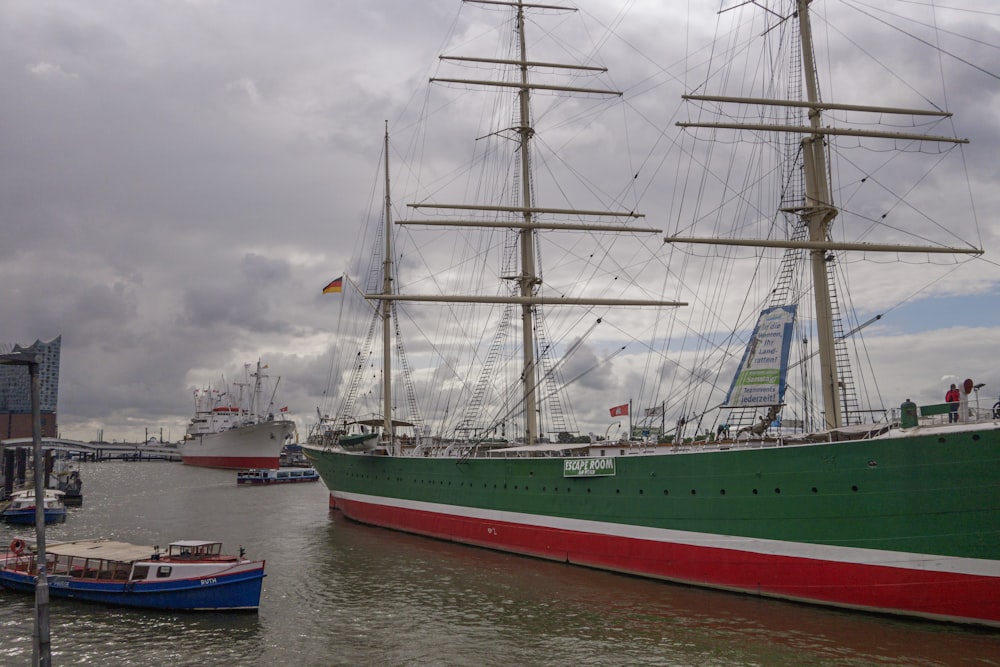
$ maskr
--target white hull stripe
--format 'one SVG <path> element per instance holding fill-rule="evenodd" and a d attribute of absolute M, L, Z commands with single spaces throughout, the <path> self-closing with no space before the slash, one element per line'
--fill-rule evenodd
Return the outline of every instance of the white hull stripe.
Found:
<path fill-rule="evenodd" d="M 424 512 L 455 516 L 483 521 L 493 521 L 647 541 L 681 544 L 696 547 L 735 550 L 764 555 L 822 560 L 840 563 L 848 563 L 991 577 L 1000 577 L 1000 561 L 827 545 L 713 534 L 557 517 L 545 515 L 514 512 L 432 503 L 346 492 L 334 491 L 332 496 L 350 501 Z"/>

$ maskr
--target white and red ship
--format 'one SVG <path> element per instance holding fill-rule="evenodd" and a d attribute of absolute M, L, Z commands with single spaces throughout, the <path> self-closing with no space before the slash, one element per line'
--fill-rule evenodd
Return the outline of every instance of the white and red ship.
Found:
<path fill-rule="evenodd" d="M 227 389 L 200 389 L 195 391 L 195 414 L 189 423 L 181 450 L 183 464 L 208 467 L 242 469 L 253 468 L 279 468 L 279 455 L 284 445 L 292 438 L 295 431 L 295 423 L 285 417 L 287 407 L 280 408 L 275 416 L 273 394 L 265 400 L 267 377 L 262 371 L 267 368 L 258 361 L 254 373 L 247 364 L 245 382 L 234 384 L 234 393 Z"/>

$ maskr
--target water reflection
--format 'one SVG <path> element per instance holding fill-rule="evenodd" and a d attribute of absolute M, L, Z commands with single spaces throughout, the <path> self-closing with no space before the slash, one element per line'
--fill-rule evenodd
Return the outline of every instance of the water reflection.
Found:
<path fill-rule="evenodd" d="M 54 664 L 144 665 L 163 662 L 178 665 L 449 665 L 482 667 L 492 665 L 992 665 L 1000 654 L 1000 633 L 857 614 L 671 585 L 466 547 L 354 524 L 327 510 L 327 494 L 320 483 L 257 488 L 236 486 L 234 472 L 188 468 L 174 463 L 113 463 L 84 465 L 85 504 L 51 532 L 51 539 L 102 537 L 159 545 L 178 538 L 221 539 L 231 551 L 244 544 L 251 556 L 268 560 L 260 614 L 180 614 L 116 609 L 58 600 L 51 607 Z M 0 591 L 0 664 L 27 664 L 31 655 L 32 597 Z M 5 526 L 0 535 L 9 542 L 15 531 Z"/>

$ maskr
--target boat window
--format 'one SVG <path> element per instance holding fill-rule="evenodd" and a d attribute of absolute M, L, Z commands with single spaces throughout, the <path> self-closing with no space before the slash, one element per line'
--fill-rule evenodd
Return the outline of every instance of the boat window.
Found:
<path fill-rule="evenodd" d="M 148 577 L 149 565 L 135 565 L 133 568 L 131 578 L 133 580 L 144 580 Z"/>
<path fill-rule="evenodd" d="M 157 578 L 162 578 L 169 577 L 172 570 L 171 566 L 167 565 L 162 565 L 158 567 L 156 574 Z"/>
<path fill-rule="evenodd" d="M 57 556 L 52 564 L 50 571 L 53 574 L 59 574 L 68 575 L 72 574 L 71 567 L 72 558 L 64 555 Z"/>

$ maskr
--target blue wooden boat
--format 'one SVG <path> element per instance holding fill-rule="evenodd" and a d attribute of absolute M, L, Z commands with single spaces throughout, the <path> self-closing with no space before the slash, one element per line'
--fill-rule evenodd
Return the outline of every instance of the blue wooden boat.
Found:
<path fill-rule="evenodd" d="M 46 547 L 50 596 L 119 606 L 182 611 L 239 610 L 256 611 L 259 606 L 265 562 L 247 560 L 241 546 L 239 556 L 223 554 L 221 542 L 193 540 L 172 542 L 163 554 L 159 548 L 101 539 L 57 543 Z M 23 540 L 17 538 L 11 542 L 7 555 L 0 560 L 0 585 L 13 590 L 34 593 L 37 576 L 37 553 Z"/>
<path fill-rule="evenodd" d="M 11 493 L 10 504 L 0 512 L 0 520 L 9 524 L 36 525 L 36 510 L 35 493 L 32 488 Z M 64 492 L 50 489 L 46 489 L 43 498 L 45 524 L 60 523 L 66 520 L 66 508 L 63 500 Z"/>

